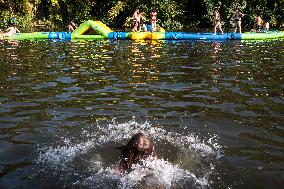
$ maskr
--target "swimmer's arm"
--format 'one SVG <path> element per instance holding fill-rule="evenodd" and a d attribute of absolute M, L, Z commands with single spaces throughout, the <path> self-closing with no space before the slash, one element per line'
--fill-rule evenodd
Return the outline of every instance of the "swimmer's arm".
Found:
<path fill-rule="evenodd" d="M 120 159 L 116 164 L 114 168 L 114 174 L 118 176 L 121 176 L 123 172 L 122 159 Z"/>
<path fill-rule="evenodd" d="M 16 33 L 20 33 L 19 29 L 17 27 L 16 29 Z"/>

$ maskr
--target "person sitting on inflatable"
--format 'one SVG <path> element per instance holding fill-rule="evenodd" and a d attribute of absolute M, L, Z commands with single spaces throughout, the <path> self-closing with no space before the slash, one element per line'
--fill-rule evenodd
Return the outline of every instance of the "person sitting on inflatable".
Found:
<path fill-rule="evenodd" d="M 13 36 L 17 33 L 21 33 L 20 32 L 16 27 L 15 25 L 10 23 L 8 29 L 7 28 L 6 33 L 3 33 L 3 37 L 9 37 Z"/>
<path fill-rule="evenodd" d="M 267 19 L 263 25 L 264 31 L 267 32 L 269 31 L 270 25 L 268 21 Z"/>

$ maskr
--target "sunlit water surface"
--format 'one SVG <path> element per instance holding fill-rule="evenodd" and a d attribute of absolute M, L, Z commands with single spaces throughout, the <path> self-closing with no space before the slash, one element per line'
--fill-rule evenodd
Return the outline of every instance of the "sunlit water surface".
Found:
<path fill-rule="evenodd" d="M 77 41 L 0 41 L 0 188 L 229 188 L 284 188 L 284 110 L 283 83 L 284 63 L 284 41 L 279 40 L 265 41 L 231 41 L 225 42 L 181 41 Z M 119 159 L 119 152 L 115 147 L 125 144 L 134 133 L 143 132 L 150 136 L 156 147 L 158 159 L 146 159 L 141 165 L 137 165 L 131 173 L 120 177 L 114 174 L 114 166 Z"/>

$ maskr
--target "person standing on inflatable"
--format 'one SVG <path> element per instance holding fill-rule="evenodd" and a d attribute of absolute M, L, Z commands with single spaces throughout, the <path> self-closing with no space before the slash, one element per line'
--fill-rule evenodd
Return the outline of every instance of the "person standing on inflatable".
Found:
<path fill-rule="evenodd" d="M 238 9 L 237 8 L 235 15 L 234 22 L 235 20 L 235 29 L 234 33 L 238 32 L 237 31 L 238 29 L 240 34 L 241 32 L 241 21 L 242 17 L 246 14 L 244 14 Z"/>
<path fill-rule="evenodd" d="M 256 24 L 255 25 L 257 33 L 258 32 L 260 32 L 263 24 L 263 20 L 259 14 L 256 18 Z"/>
<path fill-rule="evenodd" d="M 214 14 L 214 35 L 216 35 L 217 29 L 218 28 L 221 32 L 223 35 L 223 31 L 221 27 L 221 19 L 219 11 L 220 7 L 218 6 L 219 7 L 215 7 Z"/>
<path fill-rule="evenodd" d="M 152 26 L 151 31 L 153 32 L 157 31 L 157 27 L 156 23 L 157 13 L 155 9 L 153 9 L 150 15 L 151 15 L 152 19 L 151 20 L 151 28 Z"/>
<path fill-rule="evenodd" d="M 68 32 L 73 32 L 77 27 L 77 26 L 74 21 L 71 21 L 69 25 L 67 26 Z"/>
<path fill-rule="evenodd" d="M 136 9 L 133 15 L 134 25 L 134 26 L 132 30 L 134 32 L 140 31 L 141 27 L 140 29 L 141 21 L 141 15 L 139 11 L 139 9 Z"/>

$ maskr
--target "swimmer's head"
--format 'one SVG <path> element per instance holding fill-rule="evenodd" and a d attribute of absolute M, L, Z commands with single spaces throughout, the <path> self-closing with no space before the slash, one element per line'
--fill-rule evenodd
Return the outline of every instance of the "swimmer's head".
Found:
<path fill-rule="evenodd" d="M 141 133 L 138 133 L 132 136 L 132 137 L 126 145 L 116 148 L 117 149 L 121 149 L 122 157 L 125 161 L 125 165 L 124 166 L 126 170 L 131 171 L 132 164 L 134 164 L 139 162 L 142 160 L 146 159 L 146 158 L 151 156 L 154 155 L 154 146 L 150 140 L 145 134 Z"/>

